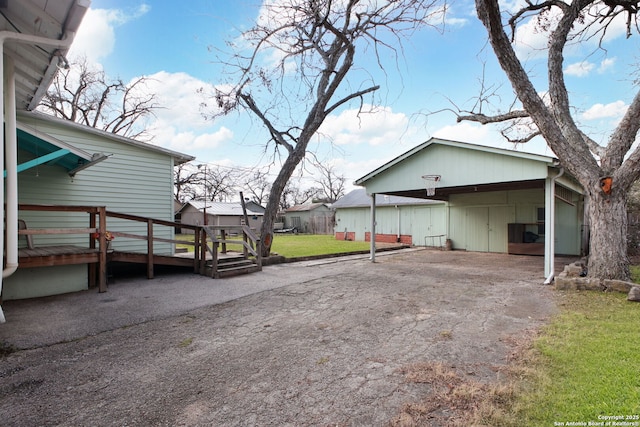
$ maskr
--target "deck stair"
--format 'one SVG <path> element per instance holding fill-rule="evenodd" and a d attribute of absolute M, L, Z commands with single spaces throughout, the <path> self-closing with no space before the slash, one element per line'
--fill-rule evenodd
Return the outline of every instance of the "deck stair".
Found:
<path fill-rule="evenodd" d="M 246 259 L 242 256 L 238 256 L 236 257 L 232 257 L 220 259 L 218 261 L 217 272 L 212 272 L 212 262 L 208 261 L 207 264 L 206 270 L 207 275 L 217 278 L 222 278 L 229 277 L 261 271 L 261 267 L 257 265 L 256 259 Z"/>
<path fill-rule="evenodd" d="M 262 270 L 261 256 L 259 250 L 260 240 L 250 228 L 244 225 L 238 226 L 205 226 L 201 227 L 202 233 L 200 241 L 203 242 L 201 259 L 207 259 L 206 263 L 202 263 L 201 274 L 209 275 L 214 278 L 228 277 L 256 272 Z M 236 256 L 230 255 L 227 249 L 227 245 L 233 245 L 241 247 L 242 252 Z M 207 242 L 211 242 L 210 246 Z"/>

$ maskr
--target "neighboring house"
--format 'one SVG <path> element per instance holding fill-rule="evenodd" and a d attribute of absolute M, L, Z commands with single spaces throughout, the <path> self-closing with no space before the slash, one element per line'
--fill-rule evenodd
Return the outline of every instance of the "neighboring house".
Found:
<path fill-rule="evenodd" d="M 189 201 L 183 205 L 181 209 L 176 213 L 176 220 L 179 216 L 179 222 L 183 224 L 198 225 L 205 225 L 205 210 L 206 212 L 206 225 L 218 226 L 241 225 L 245 225 L 244 214 L 241 202 L 227 203 L 219 202 Z M 260 234 L 265 209 L 258 204 L 252 201 L 247 201 L 245 205 L 250 228 Z"/>
<path fill-rule="evenodd" d="M 328 204 L 322 203 L 309 203 L 311 204 L 297 205 L 286 209 L 283 216 L 285 220 L 284 229 L 296 229 L 298 232 L 316 234 L 333 234 L 333 224 L 334 218 L 332 209 Z"/>
<path fill-rule="evenodd" d="M 586 239 L 583 235 L 584 199 L 582 187 L 560 167 L 557 159 L 547 156 L 432 138 L 401 155 L 357 180 L 355 184 L 366 188 L 367 194 L 411 197 L 446 201 L 446 226 L 444 232 L 454 248 L 472 251 L 545 255 L 545 276 L 552 271 L 553 254 L 581 255 Z M 426 187 L 435 183 L 435 194 L 427 198 Z M 437 180 L 426 180 L 426 176 L 437 177 Z M 377 203 L 371 210 L 377 212 Z"/>
<path fill-rule="evenodd" d="M 399 242 L 411 245 L 422 246 L 444 246 L 446 238 L 446 203 L 441 201 L 376 194 L 376 242 Z M 370 241 L 371 219 L 371 199 L 366 193 L 366 189 L 355 189 L 331 205 L 335 212 L 335 236 L 337 240 Z"/>
<path fill-rule="evenodd" d="M 190 156 L 39 113 L 22 111 L 17 113 L 18 125 L 18 203 L 23 204 L 90 206 L 105 206 L 109 211 L 170 221 L 174 220 L 173 166 L 195 159 Z M 7 300 L 50 295 L 87 289 L 87 265 L 74 265 L 21 269 L 4 281 L 3 298 Z M 89 226 L 87 213 L 19 211 L 19 218 L 25 221 L 29 228 L 85 228 Z M 34 246 L 73 245 L 87 245 L 88 239 L 86 235 L 34 235 Z M 140 235 L 147 235 L 146 223 L 108 218 L 107 230 Z M 113 249 L 130 252 L 146 252 L 147 240 L 118 237 L 111 244 Z M 175 251 L 172 243 L 154 242 L 154 253 L 171 255 Z M 154 232 L 155 237 L 173 239 L 174 227 L 159 227 Z M 62 156 L 48 161 L 58 152 Z M 26 243 L 20 238 L 20 247 Z"/>

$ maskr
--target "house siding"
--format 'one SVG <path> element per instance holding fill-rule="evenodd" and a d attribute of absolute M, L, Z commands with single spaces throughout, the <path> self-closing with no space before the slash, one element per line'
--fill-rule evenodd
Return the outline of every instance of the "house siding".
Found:
<path fill-rule="evenodd" d="M 487 152 L 455 146 L 434 144 L 422 151 L 416 153 L 402 161 L 402 167 L 388 169 L 369 179 L 366 184 L 367 193 L 383 193 L 390 189 L 394 191 L 411 190 L 418 188 L 425 188 L 425 182 L 421 177 L 426 174 L 440 175 L 439 187 L 453 187 L 473 182 L 477 185 L 489 183 L 523 180 L 544 179 L 547 175 L 547 164 L 524 157 L 515 157 L 499 153 Z"/>
<path fill-rule="evenodd" d="M 439 246 L 440 239 L 435 236 L 446 235 L 446 209 L 444 204 L 429 206 L 416 205 L 382 206 L 376 206 L 376 241 L 383 242 L 397 242 L 399 237 L 401 242 L 418 246 Z M 356 208 L 344 208 L 336 209 L 336 222 L 335 231 L 337 240 L 346 236 L 352 240 L 361 241 L 369 241 L 371 229 L 370 212 L 370 207 L 358 207 Z"/>
<path fill-rule="evenodd" d="M 18 175 L 19 202 L 27 204 L 79 205 L 104 206 L 111 211 L 173 221 L 173 157 L 132 145 L 128 145 L 76 129 L 42 121 L 22 120 L 27 124 L 54 137 L 91 153 L 105 153 L 109 158 L 80 172 L 72 179 L 63 169 L 53 166 L 41 166 L 24 171 Z M 21 212 L 20 217 L 25 219 L 30 227 L 88 227 L 88 214 L 60 214 L 33 212 Z M 146 235 L 146 223 L 107 218 L 107 228 L 126 233 Z M 115 250 L 146 252 L 146 241 L 137 239 L 117 238 L 111 243 Z M 86 244 L 86 236 L 74 236 L 70 237 L 50 236 L 49 240 L 56 244 Z M 155 236 L 169 239 L 173 238 L 173 227 L 156 226 L 153 231 Z M 155 242 L 154 247 L 159 253 L 170 254 L 173 250 L 172 244 Z M 47 243 L 45 236 L 35 236 Z"/>
<path fill-rule="evenodd" d="M 244 222 L 244 214 L 237 215 L 229 214 L 216 214 L 216 202 L 211 202 L 211 209 L 207 209 L 207 225 L 214 226 L 241 226 Z M 204 225 L 204 212 L 200 210 L 188 203 L 180 211 L 180 221 L 182 224 L 197 225 Z M 253 212 L 247 207 L 248 226 L 257 233 L 260 234 L 264 215 Z M 193 234 L 193 231 L 185 228 L 180 231 L 185 234 Z"/>
<path fill-rule="evenodd" d="M 449 218 L 450 227 L 449 234 L 454 249 L 488 252 L 507 252 L 508 232 L 508 223 L 515 223 L 533 224 L 537 222 L 537 210 L 545 206 L 543 189 L 507 191 L 474 194 L 452 195 L 450 199 Z M 574 255 L 580 255 L 580 227 L 575 225 L 582 222 L 582 208 L 578 195 L 574 194 L 574 207 L 556 198 L 556 238 L 555 245 L 557 254 Z M 544 234 L 540 234 L 539 243 L 544 242 Z"/>
<path fill-rule="evenodd" d="M 524 223 L 535 224 L 537 220 L 537 210 L 545 206 L 543 189 L 518 190 L 452 195 L 448 204 L 430 205 L 385 206 L 383 203 L 376 206 L 376 242 L 396 241 L 399 233 L 402 241 L 417 246 L 443 246 L 447 238 L 451 240 L 453 249 L 473 251 L 504 253 L 508 252 L 508 223 Z M 573 193 L 574 206 L 556 199 L 556 254 L 580 255 L 580 227 L 575 224 L 581 224 L 582 210 L 579 194 Z M 335 233 L 336 239 L 347 239 L 361 241 L 369 241 L 371 232 L 370 207 L 336 208 L 336 220 Z M 539 242 L 544 242 L 544 234 L 540 234 Z"/>

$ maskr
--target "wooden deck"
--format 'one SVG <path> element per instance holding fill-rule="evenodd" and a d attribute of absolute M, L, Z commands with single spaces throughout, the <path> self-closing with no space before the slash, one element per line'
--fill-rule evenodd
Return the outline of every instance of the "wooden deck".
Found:
<path fill-rule="evenodd" d="M 98 263 L 100 253 L 98 249 L 94 248 L 87 248 L 68 245 L 62 246 L 49 246 L 37 247 L 30 249 L 25 248 L 18 251 L 19 263 L 19 267 L 40 267 L 62 265 L 85 264 Z"/>
<path fill-rule="evenodd" d="M 238 258 L 238 256 L 227 255 L 226 244 L 241 244 L 244 248 L 239 257 L 252 266 L 235 266 L 226 268 L 238 271 L 256 271 L 261 269 L 261 257 L 256 249 L 259 245 L 259 239 L 247 226 L 211 227 L 193 226 L 168 221 L 107 211 L 105 207 L 80 206 L 19 205 L 19 210 L 28 211 L 57 212 L 84 212 L 88 214 L 88 228 L 26 228 L 18 230 L 19 235 L 28 237 L 36 235 L 86 235 L 88 242 L 87 246 L 59 245 L 53 246 L 34 246 L 18 250 L 18 268 L 45 267 L 64 265 L 85 264 L 89 266 L 89 287 L 98 286 L 100 292 L 106 292 L 107 264 L 111 262 L 147 264 L 147 278 L 154 278 L 154 265 L 192 267 L 194 273 L 205 274 L 215 278 L 222 277 L 221 269 L 227 258 Z M 160 242 L 178 244 L 187 242 L 154 236 L 154 227 L 189 228 L 194 232 L 193 253 L 170 255 L 153 253 L 153 242 Z M 146 241 L 147 252 L 127 252 L 112 250 L 106 234 L 113 238 L 139 239 Z M 146 233 L 134 234 L 122 232 L 108 227 L 107 218 L 112 218 L 145 224 L 144 228 Z M 241 236 L 242 240 L 228 240 L 229 235 Z M 109 230 L 108 234 L 99 230 Z M 250 256 L 256 257 L 251 261 Z"/>

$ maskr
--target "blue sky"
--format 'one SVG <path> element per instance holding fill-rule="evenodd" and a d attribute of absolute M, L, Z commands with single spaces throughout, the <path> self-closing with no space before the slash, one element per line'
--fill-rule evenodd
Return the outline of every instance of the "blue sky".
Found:
<path fill-rule="evenodd" d="M 102 68 L 108 76 L 128 81 L 142 75 L 150 79 L 150 90 L 154 91 L 163 107 L 149 125 L 154 138 L 152 143 L 195 156 L 200 163 L 250 169 L 263 166 L 272 159 L 263 152 L 266 135 L 260 124 L 243 116 L 234 116 L 213 121 L 205 121 L 199 108 L 202 99 L 196 90 L 223 83 L 224 79 L 213 52 L 250 25 L 259 13 L 260 0 L 192 0 L 181 2 L 162 0 L 93 0 L 69 56 L 82 54 Z M 332 138 L 333 144 L 319 142 L 313 146 L 323 163 L 333 166 L 336 172 L 346 177 L 349 190 L 353 181 L 432 136 L 506 148 L 514 148 L 499 136 L 497 128 L 466 122 L 458 125 L 452 112 L 431 113 L 452 107 L 471 108 L 473 99 L 478 93 L 484 65 L 486 83 L 499 87 L 503 98 L 495 99 L 497 106 L 506 108 L 512 100 L 509 83 L 505 80 L 486 41 L 486 32 L 475 16 L 472 2 L 454 2 L 443 33 L 427 28 L 405 42 L 403 57 L 397 64 L 391 60 L 386 64 L 387 76 L 379 78 L 381 107 L 378 112 L 356 120 L 353 104 L 328 119 L 321 130 Z M 573 104 L 578 110 L 576 117 L 597 140 L 605 142 L 607 134 L 623 114 L 634 93 L 631 89 L 636 58 L 626 52 L 638 52 L 638 35 L 625 40 L 622 25 L 618 25 L 605 42 L 606 51 L 596 50 L 594 45 L 568 49 L 565 58 L 565 70 Z M 535 47 L 544 46 L 546 38 L 532 27 L 519 34 L 520 55 L 529 58 L 527 65 L 539 79 L 538 91 L 545 92 L 545 68 Z M 516 149 L 531 152 L 553 155 L 542 140 L 538 140 Z M 299 183 L 302 187 L 312 185 L 314 171 L 311 167 Z M 375 68 L 364 55 L 355 61 L 369 71 Z"/>

